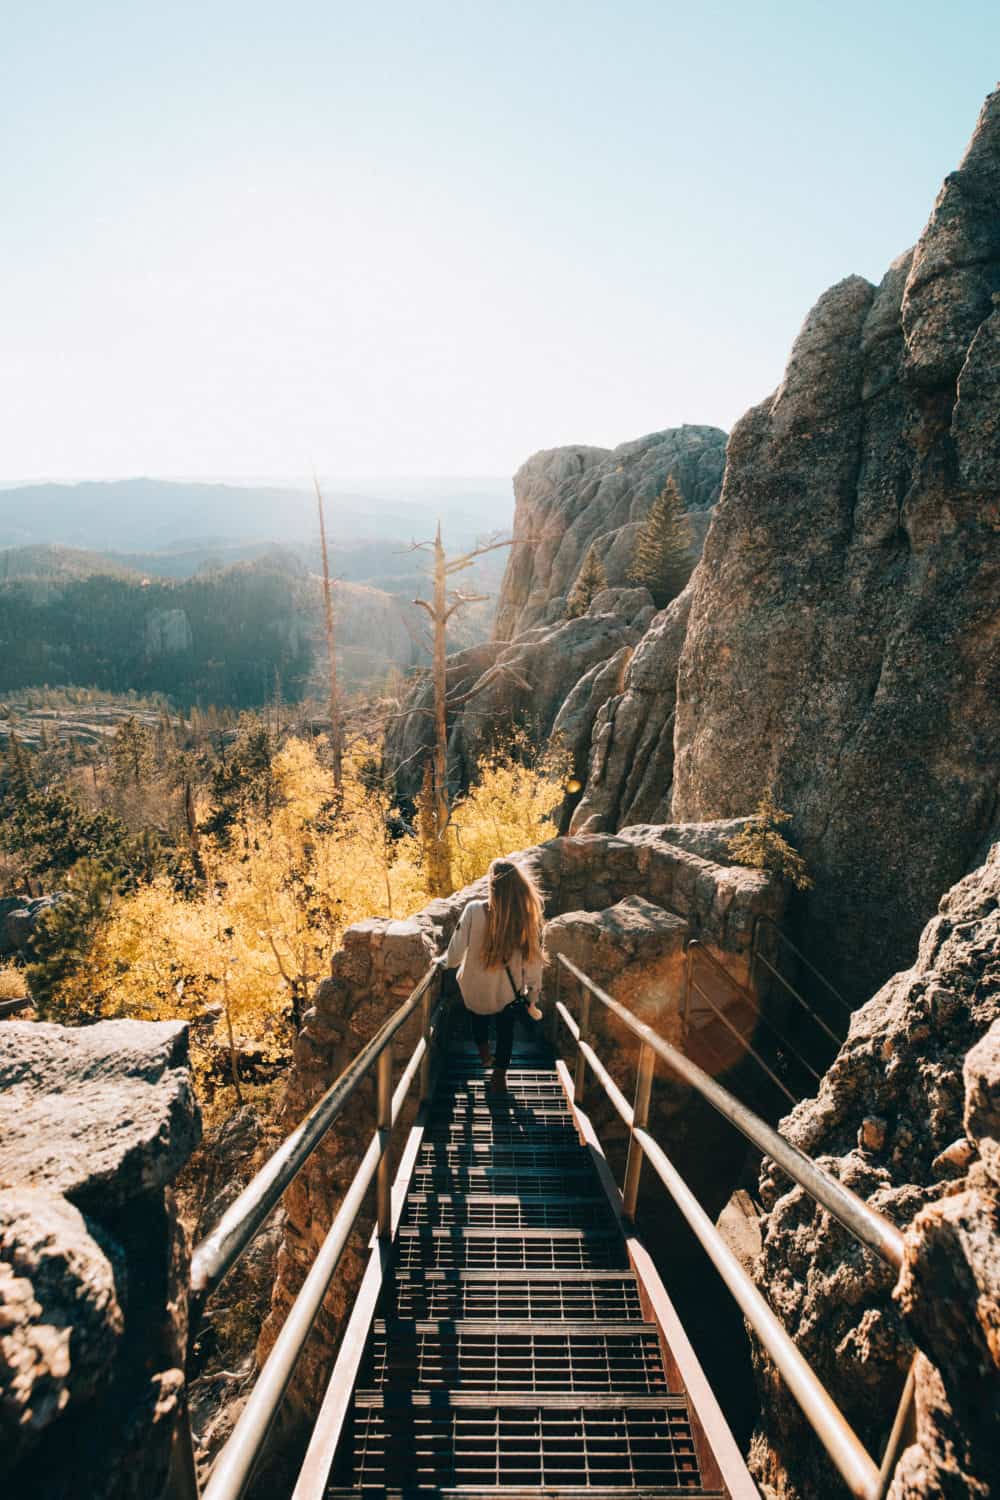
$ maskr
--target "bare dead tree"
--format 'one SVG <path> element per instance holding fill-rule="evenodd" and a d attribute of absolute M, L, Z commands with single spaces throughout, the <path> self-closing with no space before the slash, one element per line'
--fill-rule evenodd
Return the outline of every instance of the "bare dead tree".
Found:
<path fill-rule="evenodd" d="M 332 765 L 335 786 L 338 790 L 342 787 L 343 765 L 343 734 L 342 711 L 336 660 L 335 622 L 329 566 L 323 500 L 318 478 L 314 473 L 314 482 L 318 506 L 323 572 L 325 623 L 329 670 L 329 710 L 331 729 L 330 734 Z"/>
<path fill-rule="evenodd" d="M 469 568 L 480 557 L 495 550 L 513 545 L 513 539 L 493 540 L 451 559 L 446 556 L 439 523 L 434 541 L 431 545 L 434 558 L 432 603 L 420 598 L 413 601 L 430 616 L 433 634 L 432 653 L 432 673 L 434 694 L 433 721 L 433 748 L 430 779 L 426 778 L 424 800 L 431 803 L 424 811 L 422 822 L 431 891 L 436 896 L 448 895 L 452 889 L 450 857 L 446 835 L 450 814 L 450 803 L 447 784 L 447 711 L 459 706 L 484 688 L 499 672 L 499 668 L 490 669 L 467 693 L 449 699 L 447 689 L 447 625 L 457 611 L 467 605 L 487 599 L 487 595 L 448 589 L 448 578 Z"/>

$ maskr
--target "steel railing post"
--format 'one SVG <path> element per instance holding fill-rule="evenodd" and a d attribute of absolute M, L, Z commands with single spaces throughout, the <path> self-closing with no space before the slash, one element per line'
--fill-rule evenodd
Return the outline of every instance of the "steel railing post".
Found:
<path fill-rule="evenodd" d="M 656 1057 L 653 1049 L 644 1043 L 641 1047 L 639 1054 L 633 1115 L 633 1131 L 647 1128 L 651 1093 L 655 1069 Z M 643 1159 L 643 1151 L 634 1134 L 630 1137 L 623 1190 L 623 1209 L 627 1217 L 634 1218 L 637 1202 L 640 1176 Z"/>
<path fill-rule="evenodd" d="M 163 1491 L 162 1500 L 200 1500 L 200 1492 L 187 1396 L 186 1385 L 179 1403 L 172 1439 L 167 1482 Z"/>
<path fill-rule="evenodd" d="M 389 1148 L 392 1126 L 392 1074 L 393 1046 L 391 1040 L 379 1055 L 377 1071 L 377 1124 L 381 1153 L 376 1179 L 377 1223 L 379 1237 L 385 1239 L 391 1236 L 391 1166 Z"/>
<path fill-rule="evenodd" d="M 423 998 L 421 1020 L 421 1032 L 426 1048 L 421 1064 L 419 1082 L 419 1101 L 421 1105 L 427 1101 L 430 1092 L 432 1064 L 431 1039 L 431 1020 L 434 1007 L 432 988 L 429 987 Z"/>
<path fill-rule="evenodd" d="M 590 1041 L 590 1027 L 591 995 L 589 990 L 585 988 L 583 992 L 574 1078 L 574 1102 L 579 1106 L 582 1102 L 585 1090 L 586 1064 L 582 1043 Z"/>

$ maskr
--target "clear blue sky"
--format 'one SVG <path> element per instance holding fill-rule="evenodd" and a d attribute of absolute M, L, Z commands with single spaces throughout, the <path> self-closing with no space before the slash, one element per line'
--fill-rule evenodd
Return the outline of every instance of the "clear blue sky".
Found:
<path fill-rule="evenodd" d="M 0 0 L 0 479 L 136 475 L 283 476 L 318 468 L 329 475 L 508 474 L 534 449 L 573 441 L 612 444 L 679 422 L 730 424 L 778 383 L 790 342 L 813 300 L 832 282 L 853 271 L 875 279 L 920 233 L 944 174 L 956 166 L 1000 65 L 1000 7 L 995 0 L 727 3 L 382 0 L 377 5 L 323 0 L 175 0 L 172 4 Z"/>

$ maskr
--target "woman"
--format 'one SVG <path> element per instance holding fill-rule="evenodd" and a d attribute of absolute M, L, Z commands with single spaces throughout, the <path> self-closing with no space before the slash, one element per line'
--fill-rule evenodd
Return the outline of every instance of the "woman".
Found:
<path fill-rule="evenodd" d="M 543 963 L 542 940 L 543 902 L 533 878 L 512 860 L 494 859 L 488 871 L 488 900 L 468 903 L 449 945 L 445 961 L 448 968 L 458 967 L 458 982 L 482 1063 L 489 1064 L 488 1031 L 490 1017 L 496 1015 L 497 1041 L 490 1089 L 497 1094 L 506 1090 L 506 1070 L 510 1062 L 515 1018 L 526 1015 L 538 1021 L 542 1013 L 535 1003 L 540 991 Z"/>

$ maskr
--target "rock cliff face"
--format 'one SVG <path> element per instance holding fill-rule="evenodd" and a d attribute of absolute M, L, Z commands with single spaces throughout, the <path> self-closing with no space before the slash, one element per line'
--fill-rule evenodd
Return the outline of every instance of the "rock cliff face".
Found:
<path fill-rule="evenodd" d="M 802 1102 L 782 1124 L 782 1133 L 907 1231 L 905 1262 L 897 1287 L 892 1272 L 857 1244 L 772 1166 L 765 1164 L 760 1193 L 767 1212 L 757 1277 L 763 1291 L 848 1418 L 874 1451 L 884 1444 L 915 1347 L 919 1349 L 916 1433 L 891 1490 L 893 1500 L 988 1496 L 1000 1479 L 1000 1054 L 1000 844 L 986 863 L 950 890 L 924 932 L 914 966 L 891 979 L 853 1018 L 848 1038 L 815 1098 Z M 843 1491 L 769 1361 L 757 1352 L 765 1430 L 753 1443 L 756 1476 L 781 1500 L 824 1500 Z"/>
<path fill-rule="evenodd" d="M 624 823 L 669 820 L 673 773 L 677 667 L 690 614 L 692 583 L 654 619 L 629 661 L 620 691 L 607 695 L 595 714 L 584 794 L 573 814 L 571 831 L 583 833 L 610 831 Z"/>
<path fill-rule="evenodd" d="M 1000 394 L 996 361 L 1000 320 L 1000 91 L 988 99 L 962 166 L 948 178 L 915 252 L 896 261 L 877 288 L 854 276 L 826 292 L 804 323 L 778 393 L 743 417 L 731 436 L 723 492 L 691 590 L 690 616 L 677 673 L 673 815 L 685 821 L 744 814 L 769 782 L 795 815 L 795 834 L 817 880 L 806 914 L 810 948 L 858 998 L 905 961 L 937 899 L 982 853 L 996 824 L 1000 730 Z"/>
<path fill-rule="evenodd" d="M 577 447 L 549 450 L 530 459 L 515 476 L 515 538 L 501 588 L 494 642 L 449 656 L 449 693 L 464 694 L 489 670 L 489 685 L 450 720 L 450 778 L 455 792 L 465 787 L 479 754 L 503 731 L 521 723 L 540 742 L 556 731 L 573 756 L 578 779 L 584 779 L 594 724 L 609 698 L 620 693 L 631 652 L 656 614 L 648 591 L 627 585 L 636 531 L 669 475 L 676 477 L 691 520 L 694 557 L 698 555 L 721 484 L 726 435 L 714 427 L 682 427 L 650 435 L 612 450 Z M 409 695 L 404 716 L 387 735 L 386 760 L 399 771 L 400 791 L 409 798 L 419 789 L 423 762 L 431 741 L 432 684 L 424 682 Z M 565 620 L 566 599 L 590 546 L 597 542 L 610 584 L 580 619 Z M 635 799 L 635 819 L 645 819 L 656 798 Z M 635 820 L 625 816 L 586 824 L 595 831 Z"/>
<path fill-rule="evenodd" d="M 517 727 L 526 728 L 536 742 L 545 742 L 561 716 L 560 731 L 584 768 L 594 717 L 605 695 L 616 689 L 624 662 L 654 611 L 646 590 L 609 591 L 596 599 L 588 615 L 526 632 L 513 643 L 495 641 L 448 656 L 448 696 L 474 691 L 475 696 L 451 717 L 449 729 L 449 779 L 454 792 L 465 788 L 481 753 Z M 428 677 L 409 695 L 406 714 L 391 728 L 386 741 L 386 758 L 397 770 L 397 786 L 404 797 L 416 796 L 433 734 L 433 684 Z M 613 611 L 620 593 L 628 596 L 622 612 L 596 613 L 604 600 Z"/>
<path fill-rule="evenodd" d="M 800 916 L 807 949 L 859 1001 L 907 958 L 940 893 L 981 857 L 997 829 L 1000 722 L 1000 309 L 1000 92 L 988 98 L 963 164 L 948 179 L 915 251 L 897 259 L 877 288 L 853 276 L 826 292 L 805 321 L 778 391 L 737 423 L 729 442 L 724 483 L 699 564 L 684 595 L 653 621 L 623 674 L 621 693 L 610 695 L 596 713 L 585 792 L 573 818 L 573 831 L 611 830 L 625 822 L 669 817 L 686 822 L 745 815 L 769 785 L 795 816 L 793 835 L 817 880 Z M 512 583 L 510 595 L 537 611 L 533 588 Z M 561 588 L 552 565 L 542 576 Z"/>
<path fill-rule="evenodd" d="M 143 1500 L 162 1491 L 184 1376 L 187 1317 L 188 1246 L 174 1209 L 169 1186 L 197 1142 L 201 1122 L 187 1072 L 187 1028 L 181 1024 L 110 1021 L 82 1029 L 11 1021 L 0 1028 L 0 1483 L 6 1493 L 46 1500 Z"/>
<path fill-rule="evenodd" d="M 536 625 L 550 624 L 562 618 L 565 601 L 591 544 L 598 543 L 610 586 L 625 585 L 636 530 L 670 474 L 675 477 L 691 519 L 696 549 L 700 549 L 707 513 L 718 498 L 725 459 L 726 434 L 713 427 L 685 426 L 648 435 L 613 449 L 575 446 L 543 451 L 530 458 L 515 475 L 515 541 L 501 591 L 496 626 L 496 636 L 505 641 Z M 520 546 L 520 538 L 537 539 Z"/>

